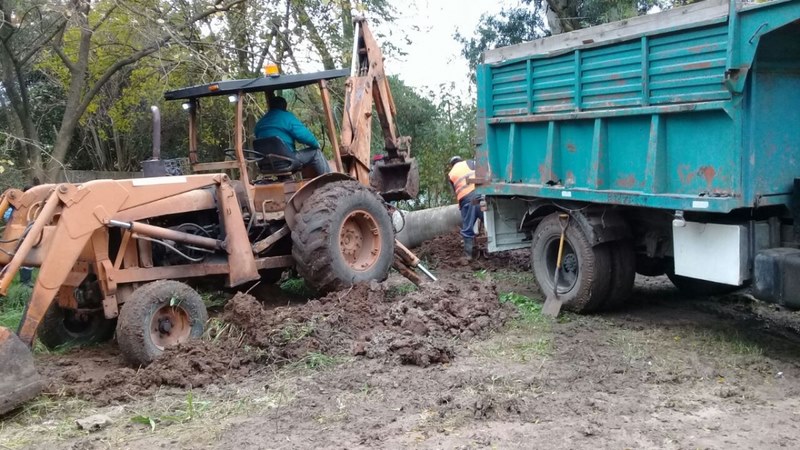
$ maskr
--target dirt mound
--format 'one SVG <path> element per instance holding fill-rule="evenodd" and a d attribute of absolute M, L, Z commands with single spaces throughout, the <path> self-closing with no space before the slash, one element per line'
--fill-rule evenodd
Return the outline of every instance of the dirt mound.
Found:
<path fill-rule="evenodd" d="M 194 388 L 239 380 L 262 364 L 281 364 L 321 354 L 332 356 L 343 355 L 382 359 L 421 366 L 449 362 L 455 353 L 454 339 L 468 339 L 500 326 L 510 314 L 510 309 L 501 306 L 494 285 L 463 274 L 450 281 L 428 286 L 408 292 L 390 288 L 384 282 L 356 286 L 301 305 L 269 308 L 250 295 L 239 293 L 226 304 L 221 321 L 211 328 L 206 339 L 187 343 L 168 350 L 149 366 L 138 369 L 125 367 L 116 346 L 78 349 L 64 355 L 48 355 L 42 359 L 42 372 L 50 381 L 49 392 L 53 395 L 75 396 L 104 404 L 151 393 L 162 387 Z"/>
<path fill-rule="evenodd" d="M 522 271 L 528 270 L 530 266 L 530 258 L 529 251 L 524 249 L 488 254 L 484 250 L 482 255 L 465 266 L 463 260 L 464 255 L 462 237 L 456 232 L 437 237 L 424 243 L 414 250 L 419 258 L 427 262 L 434 268 L 456 269 L 462 267 L 468 270 L 487 270 L 491 271 L 504 269 Z M 478 239 L 478 246 L 485 250 L 486 248 L 485 240 Z"/>
<path fill-rule="evenodd" d="M 299 359 L 312 352 L 334 355 L 361 355 L 371 358 L 390 358 L 406 364 L 425 366 L 435 363 L 448 362 L 454 353 L 452 342 L 454 338 L 469 339 L 503 323 L 508 314 L 506 309 L 500 307 L 494 285 L 463 276 L 459 281 L 426 286 L 418 290 L 402 295 L 378 283 L 358 285 L 310 302 L 302 308 L 284 307 L 266 311 L 254 297 L 240 293 L 227 304 L 223 319 L 243 330 L 249 345 L 261 349 L 269 360 L 276 362 Z"/>
<path fill-rule="evenodd" d="M 150 393 L 163 386 L 186 388 L 194 388 L 240 379 L 250 373 L 249 364 L 257 359 L 244 351 L 235 339 L 228 338 L 213 342 L 204 340 L 191 342 L 167 350 L 162 356 L 147 367 L 136 369 L 124 366 L 121 357 L 115 347 L 78 349 L 65 355 L 59 355 L 58 359 L 48 357 L 44 364 L 40 364 L 43 374 L 49 381 L 48 392 L 53 395 L 66 395 L 92 400 L 101 404 L 127 400 L 138 395 Z"/>

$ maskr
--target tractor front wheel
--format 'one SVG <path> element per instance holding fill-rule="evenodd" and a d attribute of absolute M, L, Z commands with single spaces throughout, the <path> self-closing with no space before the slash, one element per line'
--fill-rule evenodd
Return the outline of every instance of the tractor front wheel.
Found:
<path fill-rule="evenodd" d="M 41 343 L 50 351 L 66 345 L 84 345 L 105 342 L 113 337 L 115 328 L 115 319 L 106 319 L 102 309 L 86 310 L 61 308 L 55 299 L 41 320 L 38 330 L 38 337 Z"/>
<path fill-rule="evenodd" d="M 304 202 L 292 232 L 293 247 L 292 252 L 299 274 L 319 292 L 325 293 L 370 280 L 384 281 L 393 262 L 394 246 L 394 231 L 390 217 L 380 197 L 370 189 L 355 181 L 337 181 L 320 187 Z"/>
<path fill-rule="evenodd" d="M 159 356 L 165 349 L 202 336 L 208 317 L 208 313 L 200 295 L 186 284 L 171 280 L 163 280 L 150 283 L 135 290 L 121 308 L 117 326 L 117 339 L 122 355 L 133 366 L 146 366 Z"/>

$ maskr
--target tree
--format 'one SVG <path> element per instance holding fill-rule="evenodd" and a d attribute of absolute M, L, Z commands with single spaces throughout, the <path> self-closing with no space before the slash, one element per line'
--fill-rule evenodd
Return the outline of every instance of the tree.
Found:
<path fill-rule="evenodd" d="M 0 6 L 3 12 L 3 20 L 0 32 L 2 42 L 3 84 L 15 115 L 28 143 L 27 153 L 35 174 L 45 180 L 53 180 L 63 164 L 80 120 L 102 89 L 119 73 L 144 58 L 155 53 L 172 41 L 184 40 L 191 36 L 195 23 L 226 10 L 246 0 L 228 0 L 198 1 L 193 5 L 149 1 L 99 0 L 93 3 L 89 0 L 44 1 L 40 0 L 17 1 L 5 0 Z M 41 160 L 42 147 L 33 124 L 26 76 L 30 71 L 34 58 L 46 52 L 58 58 L 61 64 L 45 66 L 53 75 L 62 79 L 65 86 L 65 105 L 54 143 L 47 153 L 50 158 L 46 165 Z M 135 20 L 135 24 L 128 22 L 124 24 L 124 19 Z"/>
<path fill-rule="evenodd" d="M 559 33 L 567 32 L 603 23 L 620 20 L 633 16 L 645 14 L 656 5 L 661 9 L 667 9 L 675 5 L 684 5 L 696 0 L 522 0 L 517 7 L 505 8 L 495 15 L 483 14 L 471 38 L 457 32 L 455 37 L 462 45 L 462 55 L 467 59 L 474 74 L 474 70 L 486 50 L 520 43 Z"/>

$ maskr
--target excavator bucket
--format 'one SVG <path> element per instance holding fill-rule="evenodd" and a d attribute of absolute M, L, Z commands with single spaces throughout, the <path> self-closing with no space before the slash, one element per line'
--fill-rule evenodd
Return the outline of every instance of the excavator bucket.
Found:
<path fill-rule="evenodd" d="M 26 345 L 12 332 L 6 328 L 0 327 L 0 416 L 12 410 L 35 397 L 42 391 L 43 387 L 42 379 L 35 369 L 32 353 Z"/>
<path fill-rule="evenodd" d="M 406 200 L 415 199 L 419 191 L 419 169 L 416 159 L 412 158 L 407 158 L 399 159 L 384 159 L 374 161 L 370 178 L 370 183 L 373 188 L 377 190 L 386 201 Z"/>

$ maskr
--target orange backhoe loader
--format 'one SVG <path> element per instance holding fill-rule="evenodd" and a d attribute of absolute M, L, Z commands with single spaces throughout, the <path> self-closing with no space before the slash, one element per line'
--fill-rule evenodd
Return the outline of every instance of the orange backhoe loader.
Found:
<path fill-rule="evenodd" d="M 386 201 L 416 197 L 419 178 L 416 161 L 410 157 L 409 139 L 398 136 L 394 122 L 395 107 L 384 71 L 381 51 L 363 20 L 357 20 L 352 69 L 295 75 L 270 74 L 256 79 L 223 81 L 167 92 L 167 100 L 183 100 L 189 116 L 188 174 L 174 161 L 160 159 L 160 117 L 154 107 L 154 158 L 143 163 L 144 178 L 42 185 L 23 191 L 11 188 L 0 199 L 0 216 L 11 206 L 14 212 L 0 239 L 0 294 L 4 295 L 21 265 L 41 268 L 31 296 L 16 334 L 0 327 L 0 415 L 39 394 L 41 387 L 30 349 L 36 337 L 50 349 L 68 343 L 87 343 L 110 339 L 115 334 L 122 354 L 132 366 L 147 365 L 167 347 L 201 336 L 208 316 L 200 295 L 186 282 L 200 277 L 233 287 L 252 281 L 275 282 L 285 268 L 294 267 L 317 291 L 331 291 L 360 281 L 384 279 L 392 266 L 417 283 L 416 267 L 431 277 L 413 254 L 393 238 L 395 234 Z M 319 176 L 299 166 L 291 156 L 263 147 L 244 148 L 243 105 L 255 94 L 318 85 L 336 171 Z M 223 95 L 235 102 L 235 146 L 226 153 L 231 160 L 201 163 L 198 150 L 198 111 L 202 98 Z M 344 114 L 338 139 L 327 82 L 346 76 Z M 373 104 L 383 131 L 386 155 L 372 167 L 370 161 L 371 120 Z M 239 173 L 234 180 L 227 173 Z"/>

